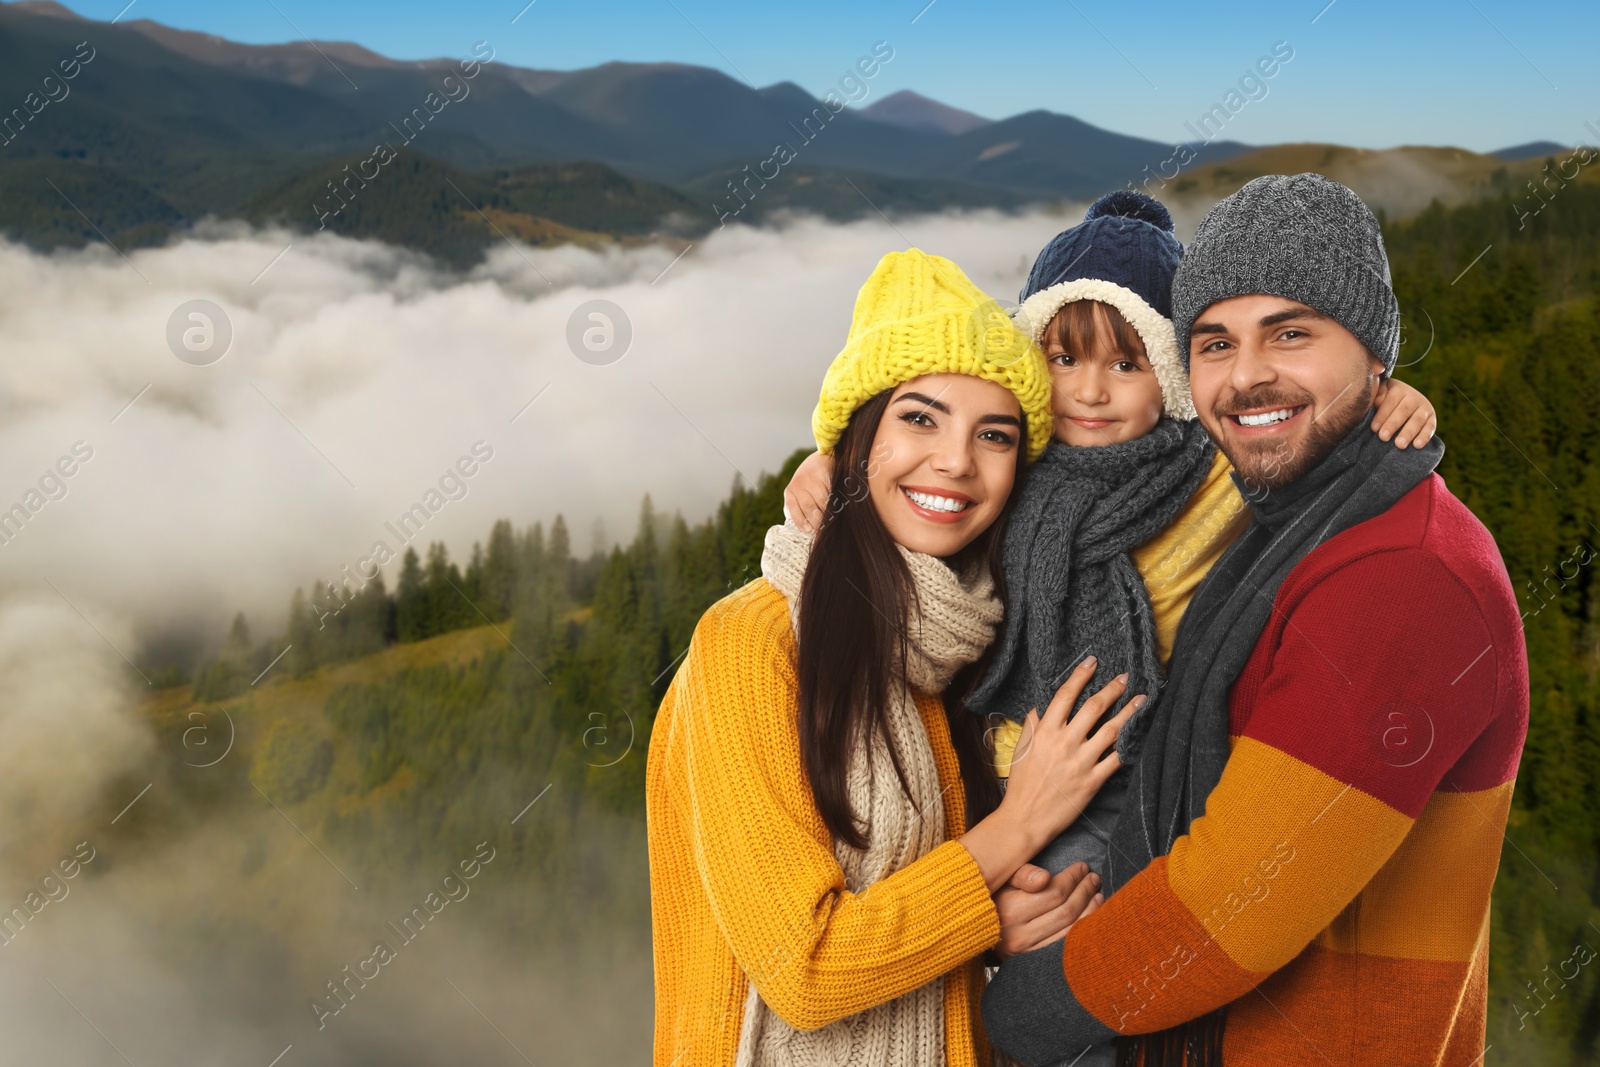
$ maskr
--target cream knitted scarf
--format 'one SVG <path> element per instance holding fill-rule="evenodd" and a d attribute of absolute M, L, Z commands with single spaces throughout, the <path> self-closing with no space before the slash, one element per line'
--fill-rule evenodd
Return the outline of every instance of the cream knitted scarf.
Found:
<path fill-rule="evenodd" d="M 921 607 L 911 605 L 905 627 L 908 647 L 905 677 L 891 681 L 887 724 L 912 794 L 905 795 L 881 734 L 874 733 L 851 757 L 847 777 L 852 809 L 865 821 L 868 846 L 863 852 L 835 842 L 835 854 L 853 895 L 922 857 L 946 839 L 944 796 L 932 750 L 912 692 L 941 693 L 959 668 L 976 660 L 990 643 L 1003 614 L 990 573 L 981 564 L 959 577 L 937 558 L 901 548 Z M 796 1031 L 766 1006 L 752 984 L 746 1001 L 735 1067 L 927 1067 L 946 1063 L 943 976 L 916 990 L 813 1031 Z M 788 600 L 796 636 L 799 632 L 799 594 L 813 539 L 787 523 L 768 530 L 762 562 L 763 576 Z"/>

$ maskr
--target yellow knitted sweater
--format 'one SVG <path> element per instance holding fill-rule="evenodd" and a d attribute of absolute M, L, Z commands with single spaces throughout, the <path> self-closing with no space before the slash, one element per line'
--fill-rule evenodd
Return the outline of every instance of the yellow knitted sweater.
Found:
<path fill-rule="evenodd" d="M 1172 522 L 1155 537 L 1130 552 L 1150 594 L 1161 665 L 1166 666 L 1184 612 L 1205 575 L 1249 523 L 1246 505 L 1230 477 L 1233 467 L 1219 449 L 1204 481 Z M 997 725 L 992 735 L 997 774 L 1007 776 L 1012 754 L 1022 726 L 1008 719 Z"/>
<path fill-rule="evenodd" d="M 794 635 L 786 599 L 764 579 L 757 579 L 711 607 L 698 623 L 688 654 L 655 718 L 647 759 L 646 797 L 655 987 L 654 1067 L 726 1067 L 734 1063 L 749 982 L 773 1011 L 796 1029 L 814 1029 L 905 994 L 943 975 L 947 1067 L 977 1067 L 991 1060 L 979 1017 L 983 975 L 979 954 L 999 940 L 998 914 L 978 866 L 963 844 L 965 797 L 943 707 L 936 696 L 916 695 L 945 793 L 946 840 L 927 855 L 855 895 L 847 890 L 830 835 L 814 804 L 799 752 Z"/>

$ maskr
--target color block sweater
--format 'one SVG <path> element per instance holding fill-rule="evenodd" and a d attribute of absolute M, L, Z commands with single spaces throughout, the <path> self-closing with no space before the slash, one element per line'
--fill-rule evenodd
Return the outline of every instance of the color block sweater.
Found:
<path fill-rule="evenodd" d="M 794 635 L 786 599 L 764 579 L 757 579 L 711 607 L 699 622 L 686 657 L 655 719 L 647 761 L 646 797 L 655 981 L 655 1067 L 727 1067 L 735 1062 L 745 999 L 752 981 L 768 1007 L 796 1029 L 810 1030 L 895 998 L 944 976 L 945 1062 L 950 1067 L 987 1067 L 991 1055 L 979 1021 L 983 974 L 979 955 L 999 940 L 998 916 L 981 872 L 959 837 L 964 833 L 965 794 L 944 710 L 937 696 L 916 695 L 943 789 L 946 841 L 918 860 L 856 893 L 850 892 L 806 779 L 799 749 Z"/>
<path fill-rule="evenodd" d="M 1222 1060 L 1231 1067 L 1397 1064 L 1471 1065 L 1484 1049 L 1490 900 L 1527 723 L 1529 695 L 1526 652 L 1517 608 L 1503 562 L 1489 533 L 1433 474 L 1382 515 L 1335 536 L 1304 558 L 1278 590 L 1272 619 L 1230 695 L 1232 755 L 1202 814 L 1171 849 L 1070 930 L 1057 961 L 1056 1004 L 1063 1018 L 1082 1015 L 1086 1042 L 1109 1030 L 1128 1034 L 1159 1031 L 1228 1005 Z"/>

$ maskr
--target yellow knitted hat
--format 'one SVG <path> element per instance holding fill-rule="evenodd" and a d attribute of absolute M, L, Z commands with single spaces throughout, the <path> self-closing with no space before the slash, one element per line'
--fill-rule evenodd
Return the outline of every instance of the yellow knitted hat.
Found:
<path fill-rule="evenodd" d="M 992 297 L 985 295 L 952 261 L 914 248 L 885 255 L 858 294 L 847 343 L 829 367 L 811 423 L 819 451 L 830 454 L 856 409 L 876 394 L 923 375 L 946 373 L 967 374 L 998 383 L 1014 393 L 1027 420 L 1029 461 L 1039 457 L 1052 435 L 1049 371 L 1041 352 Z"/>

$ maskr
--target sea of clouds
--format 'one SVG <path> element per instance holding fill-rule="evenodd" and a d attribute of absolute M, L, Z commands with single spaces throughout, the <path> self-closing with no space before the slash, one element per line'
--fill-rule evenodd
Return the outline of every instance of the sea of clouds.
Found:
<path fill-rule="evenodd" d="M 1079 215 L 977 213 L 839 225 L 804 219 L 766 230 L 732 226 L 700 240 L 674 263 L 678 249 L 495 246 L 485 263 L 466 275 L 438 270 L 427 259 L 372 242 L 216 227 L 170 247 L 119 254 L 102 244 L 48 256 L 0 243 L 0 509 L 24 501 L 45 481 L 44 505 L 0 550 L 0 600 L 35 598 L 78 609 L 99 627 L 126 626 L 140 649 L 179 637 L 218 640 L 233 612 L 244 609 L 259 635 L 281 631 L 291 589 L 337 575 L 381 538 L 400 548 L 383 526 L 420 500 L 476 441 L 495 452 L 412 544 L 442 539 L 459 561 L 501 516 L 520 526 L 566 514 L 578 552 L 589 551 L 596 519 L 613 540 L 631 537 L 642 496 L 695 522 L 709 514 L 739 475 L 752 480 L 810 441 L 809 417 L 823 372 L 846 335 L 855 293 L 883 253 L 913 245 L 954 259 L 984 288 L 1009 304 L 1043 242 Z M 223 308 L 234 334 L 226 356 L 204 367 L 177 359 L 167 341 L 173 309 L 199 298 Z M 581 303 L 607 299 L 625 312 L 633 333 L 626 355 L 606 365 L 579 360 L 568 343 L 568 323 Z"/>
<path fill-rule="evenodd" d="M 213 226 L 169 247 L 121 254 L 103 245 L 46 255 L 0 242 L 0 509 L 21 503 L 31 516 L 0 545 L 0 910 L 31 913 L 0 949 L 0 1023 L 7 1062 L 333 1064 L 355 1062 L 620 1062 L 644 1053 L 650 1029 L 648 944 L 619 959 L 519 959 L 460 904 L 322 1033 L 305 1004 L 324 977 L 365 953 L 384 913 L 378 899 L 403 899 L 410 885 L 352 889 L 269 807 L 223 820 L 183 806 L 177 764 L 138 709 L 147 689 L 130 667 L 175 648 L 214 648 L 234 611 L 245 610 L 258 637 L 281 631 L 290 592 L 361 558 L 394 521 L 482 441 L 494 456 L 457 480 L 414 544 L 442 539 L 459 561 L 501 516 L 521 526 L 565 513 L 583 552 L 596 519 L 616 538 L 631 536 L 642 496 L 695 522 L 709 514 L 738 476 L 752 480 L 810 441 L 809 418 L 824 369 L 844 340 L 856 291 L 883 253 L 913 245 L 954 259 L 985 289 L 1010 304 L 1039 246 L 1079 215 L 980 213 L 839 225 L 801 219 L 768 229 L 729 227 L 680 250 L 661 246 L 538 249 L 500 244 L 479 268 L 461 275 L 381 244 Z M 196 299 L 222 307 L 234 335 L 225 357 L 202 367 L 175 356 L 167 337 L 174 309 Z M 574 310 L 597 299 L 621 308 L 633 331 L 627 354 L 610 363 L 581 360 L 567 341 Z M 267 842 L 274 898 L 237 900 L 240 865 L 256 841 Z M 69 879 L 60 863 L 93 854 Z"/>

